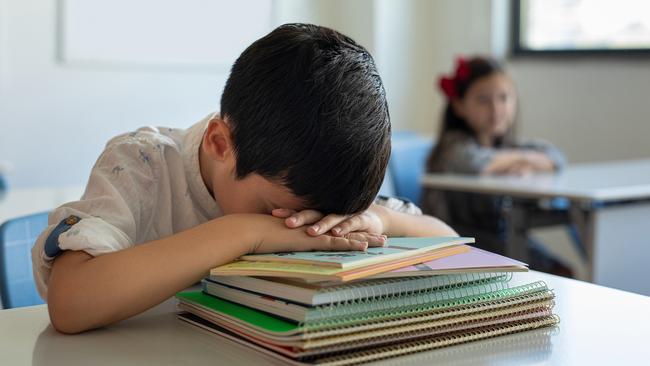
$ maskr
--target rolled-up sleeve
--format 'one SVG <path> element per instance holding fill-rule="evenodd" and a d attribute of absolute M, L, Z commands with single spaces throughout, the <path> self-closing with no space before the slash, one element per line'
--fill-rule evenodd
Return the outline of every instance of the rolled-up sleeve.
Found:
<path fill-rule="evenodd" d="M 47 298 L 47 287 L 52 264 L 55 256 L 64 251 L 83 251 L 93 256 L 97 256 L 131 247 L 140 241 L 142 234 L 138 232 L 138 226 L 150 220 L 154 206 L 153 197 L 156 197 L 156 168 L 160 155 L 156 145 L 132 135 L 125 135 L 112 140 L 99 158 L 92 170 L 85 193 L 79 201 L 68 203 L 50 212 L 48 222 L 49 226 L 39 236 L 32 250 L 33 271 L 38 291 L 43 298 Z"/>
<path fill-rule="evenodd" d="M 415 215 L 422 215 L 422 211 L 417 205 L 410 201 L 405 199 L 395 197 L 391 197 L 380 195 L 375 200 L 375 204 L 377 204 L 391 209 L 400 212 Z"/>

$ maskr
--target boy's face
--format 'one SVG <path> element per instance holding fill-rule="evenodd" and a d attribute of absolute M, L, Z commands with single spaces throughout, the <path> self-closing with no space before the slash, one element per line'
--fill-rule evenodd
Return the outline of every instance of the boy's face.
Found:
<path fill-rule="evenodd" d="M 287 208 L 297 210 L 304 210 L 304 201 L 293 194 L 285 187 L 279 183 L 268 180 L 257 174 L 250 174 L 245 178 L 240 180 L 236 180 L 233 174 L 226 179 L 223 179 L 220 184 L 214 186 L 213 193 L 221 209 L 224 214 L 243 213 L 251 213 L 270 214 L 273 209 L 280 208 Z"/>
<path fill-rule="evenodd" d="M 282 208 L 297 210 L 305 209 L 304 200 L 299 198 L 279 182 L 267 179 L 257 174 L 250 174 L 242 179 L 237 179 L 235 174 L 236 162 L 231 137 L 229 124 L 216 116 L 208 125 L 201 144 L 199 157 L 201 175 L 205 184 L 212 194 L 224 214 L 245 213 L 251 213 L 270 214 L 273 209 Z"/>

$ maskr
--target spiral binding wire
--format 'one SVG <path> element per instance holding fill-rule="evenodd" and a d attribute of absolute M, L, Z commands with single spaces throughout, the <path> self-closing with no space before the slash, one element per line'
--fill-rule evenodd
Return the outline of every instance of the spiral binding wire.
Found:
<path fill-rule="evenodd" d="M 482 328 L 454 333 L 431 338 L 427 338 L 403 342 L 392 346 L 377 348 L 366 349 L 361 351 L 346 353 L 342 353 L 338 355 L 314 359 L 314 363 L 319 365 L 338 366 L 349 365 L 383 359 L 428 350 L 467 342 L 482 339 L 534 329 L 557 325 L 560 321 L 559 317 L 555 315 L 539 318 L 532 320 L 525 320 L 513 322 Z"/>
<path fill-rule="evenodd" d="M 387 296 L 376 299 L 365 299 L 347 302 L 342 305 L 317 307 L 308 313 L 306 321 L 300 324 L 305 333 L 352 324 L 366 323 L 371 321 L 417 314 L 434 311 L 524 295 L 549 290 L 544 282 L 540 281 L 512 288 L 507 288 L 507 282 L 491 282 L 470 286 L 462 286 L 439 290 L 435 289 L 423 290 L 407 296 Z"/>
<path fill-rule="evenodd" d="M 354 301 L 354 299 L 363 299 L 382 298 L 386 296 L 403 296 L 426 291 L 440 290 L 456 288 L 460 288 L 469 285 L 477 285 L 482 283 L 501 282 L 508 282 L 512 277 L 512 272 L 495 272 L 493 273 L 466 273 L 430 276 L 421 276 L 383 279 L 355 282 L 348 284 L 329 287 L 321 290 L 321 294 L 328 297 L 326 301 L 329 304 L 339 304 Z M 400 290 L 395 291 L 396 288 Z"/>
<path fill-rule="evenodd" d="M 482 294 L 507 288 L 507 283 L 512 277 L 512 273 L 502 273 L 495 275 L 476 273 L 465 273 L 461 274 L 423 277 L 411 277 L 399 280 L 381 280 L 369 286 L 362 283 L 348 285 L 345 289 L 346 295 L 340 289 L 336 292 L 330 291 L 332 301 L 325 305 L 317 306 L 307 314 L 306 323 L 317 321 L 324 318 L 334 318 L 352 314 L 357 315 L 369 312 L 383 311 L 389 309 L 426 304 L 427 303 Z M 395 292 L 394 288 L 402 286 L 399 291 Z M 387 293 L 387 289 L 391 289 L 392 293 Z"/>
<path fill-rule="evenodd" d="M 308 340 L 323 338 L 338 335 L 366 331 L 379 328 L 385 328 L 437 320 L 442 318 L 455 317 L 463 315 L 491 311 L 497 309 L 509 308 L 521 305 L 545 302 L 555 299 L 552 291 L 543 291 L 509 298 L 500 299 L 484 302 L 470 304 L 453 308 L 444 308 L 420 314 L 415 314 L 383 319 L 377 319 L 359 324 L 341 324 L 334 328 L 330 328 L 307 331 L 303 334 L 303 339 Z"/>
<path fill-rule="evenodd" d="M 330 353 L 344 349 L 358 348 L 368 345 L 374 346 L 386 343 L 445 333 L 480 327 L 496 325 L 494 323 L 503 323 L 515 321 L 520 319 L 535 318 L 543 316 L 550 316 L 554 305 L 552 299 L 544 302 L 539 302 L 501 309 L 488 312 L 449 317 L 435 320 L 405 325 L 401 324 L 395 327 L 389 327 L 367 332 L 355 333 L 311 340 L 305 343 L 303 349 L 318 349 L 322 353 Z"/>

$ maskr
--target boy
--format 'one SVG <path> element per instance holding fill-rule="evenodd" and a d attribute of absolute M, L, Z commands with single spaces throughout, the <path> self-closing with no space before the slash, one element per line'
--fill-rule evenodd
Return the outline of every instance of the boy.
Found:
<path fill-rule="evenodd" d="M 327 28 L 302 24 L 290 24 L 279 27 L 247 48 L 234 64 L 221 98 L 221 115 L 213 115 L 185 130 L 146 128 L 111 139 L 94 167 L 82 200 L 61 206 L 50 214 L 50 226 L 40 235 L 32 252 L 36 282 L 42 296 L 47 299 L 52 325 L 61 332 L 74 333 L 110 324 L 140 313 L 200 280 L 210 268 L 233 261 L 243 254 L 298 250 L 363 250 L 369 245 L 382 245 L 386 235 L 456 235 L 453 230 L 432 217 L 404 213 L 372 203 L 380 187 L 390 153 L 390 124 L 384 89 L 370 54 L 349 38 Z"/>

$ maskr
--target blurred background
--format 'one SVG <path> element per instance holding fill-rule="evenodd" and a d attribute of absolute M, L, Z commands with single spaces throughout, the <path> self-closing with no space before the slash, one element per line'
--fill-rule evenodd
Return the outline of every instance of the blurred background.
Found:
<path fill-rule="evenodd" d="M 645 1 L 605 1 L 413 0 L 209 0 L 0 0 L 0 175 L 9 191 L 27 192 L 0 203 L 0 220 L 53 207 L 78 197 L 98 155 L 110 137 L 145 125 L 187 127 L 218 108 L 220 96 L 232 62 L 247 45 L 282 23 L 307 22 L 332 27 L 354 38 L 373 53 L 385 84 L 395 131 L 413 131 L 428 138 L 435 138 L 444 98 L 437 88 L 437 77 L 452 70 L 455 56 L 485 54 L 505 59 L 517 86 L 520 100 L 518 133 L 521 138 L 534 137 L 550 140 L 565 153 L 570 163 L 650 157 L 648 109 L 650 90 L 650 65 L 647 52 L 553 53 L 554 48 L 632 48 L 624 42 L 646 42 L 650 37 L 650 9 Z M 549 229 L 538 233 L 548 241 L 563 241 L 566 234 Z M 544 6 L 558 8 L 563 18 L 548 17 Z M 582 33 L 566 25 L 566 21 L 582 22 Z M 570 245 L 563 257 L 574 258 Z M 610 43 L 602 43 L 602 30 Z M 518 34 L 520 42 L 514 45 L 513 37 Z"/>
<path fill-rule="evenodd" d="M 241 1 L 189 0 L 181 2 L 166 0 L 0 0 L 0 167 L 10 188 L 84 184 L 92 165 L 109 137 L 145 125 L 183 127 L 218 109 L 220 95 L 230 67 L 237 55 L 252 41 L 284 22 L 308 22 L 329 26 L 347 34 L 368 48 L 377 62 L 387 90 L 393 125 L 396 130 L 413 130 L 430 137 L 436 133 L 443 97 L 436 88 L 437 76 L 450 71 L 456 55 L 485 54 L 506 57 L 521 97 L 519 135 L 548 139 L 565 152 L 570 162 L 599 161 L 650 156 L 648 109 L 650 90 L 650 64 L 645 57 L 547 57 L 511 57 L 511 1 L 503 0 L 374 0 L 245 0 Z"/>

